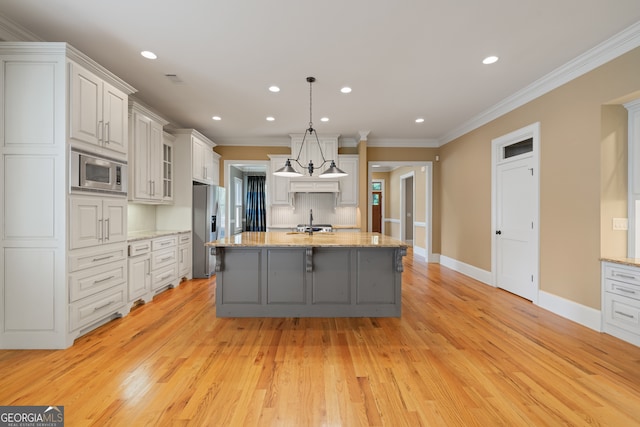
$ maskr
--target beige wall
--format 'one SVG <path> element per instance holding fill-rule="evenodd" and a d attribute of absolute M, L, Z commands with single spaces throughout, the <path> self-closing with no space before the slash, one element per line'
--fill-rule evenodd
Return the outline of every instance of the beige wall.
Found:
<path fill-rule="evenodd" d="M 619 251 L 621 239 L 613 235 L 607 220 L 600 217 L 603 212 L 624 216 L 622 194 L 626 200 L 625 171 L 617 170 L 623 163 L 619 157 L 623 139 L 618 135 L 613 138 L 613 151 L 604 158 L 602 151 L 611 139 L 602 137 L 613 129 L 620 134 L 619 113 L 612 114 L 604 105 L 640 90 L 640 47 L 441 147 L 441 182 L 442 254 L 487 271 L 491 270 L 491 140 L 535 122 L 541 122 L 540 221 L 540 286 L 542 290 L 593 308 L 600 309 L 600 281 L 599 260 L 602 240 L 608 250 Z M 614 182 L 600 182 L 613 176 Z M 606 200 L 606 208 L 600 208 Z"/>

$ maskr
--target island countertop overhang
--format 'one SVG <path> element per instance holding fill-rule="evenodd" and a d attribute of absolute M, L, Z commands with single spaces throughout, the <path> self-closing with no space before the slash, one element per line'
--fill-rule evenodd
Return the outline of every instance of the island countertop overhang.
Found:
<path fill-rule="evenodd" d="M 362 232 L 343 232 L 315 233 L 311 234 L 295 232 L 245 232 L 214 241 L 205 243 L 206 246 L 222 248 L 229 247 L 354 247 L 373 248 L 377 247 L 386 248 L 405 248 L 409 246 L 403 242 L 378 233 Z"/>

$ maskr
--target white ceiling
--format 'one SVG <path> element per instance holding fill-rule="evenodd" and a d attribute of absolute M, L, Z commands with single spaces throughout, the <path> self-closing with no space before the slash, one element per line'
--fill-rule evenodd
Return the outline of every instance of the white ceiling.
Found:
<path fill-rule="evenodd" d="M 329 0 L 312 2 L 303 0 L 179 0 L 121 0 L 99 1 L 57 0 L 0 0 L 0 13 L 45 41 L 67 41 L 136 88 L 138 98 L 158 111 L 178 127 L 195 128 L 219 144 L 289 142 L 288 134 L 304 132 L 309 120 L 309 87 L 305 77 L 314 76 L 318 80 L 313 86 L 313 123 L 319 134 L 336 134 L 356 139 L 360 131 L 370 131 L 368 139 L 403 145 L 438 142 L 496 104 L 640 20 L 639 0 Z M 498 55 L 501 60 L 492 66 L 483 65 L 480 60 L 489 55 Z M 156 61 L 145 60 L 138 52 L 149 49 L 159 55 Z M 172 83 L 164 74 L 176 74 L 183 83 Z M 345 84 L 354 90 L 347 96 L 338 91 Z M 269 85 L 278 85 L 282 92 L 275 94 L 267 91 Z M 415 124 L 416 117 L 424 117 L 424 124 Z M 321 116 L 329 116 L 330 122 L 320 123 Z M 275 116 L 275 122 L 266 122 L 266 116 Z M 221 121 L 210 120 L 214 114 L 222 117 Z"/>

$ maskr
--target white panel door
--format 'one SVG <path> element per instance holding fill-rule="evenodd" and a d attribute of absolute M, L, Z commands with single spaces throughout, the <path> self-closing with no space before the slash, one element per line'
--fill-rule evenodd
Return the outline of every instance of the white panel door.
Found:
<path fill-rule="evenodd" d="M 112 86 L 104 82 L 104 90 L 103 94 L 104 100 L 103 114 L 104 126 L 104 138 L 105 146 L 110 149 L 122 153 L 127 153 L 127 147 L 128 137 L 127 133 L 128 127 L 128 96 L 124 93 Z"/>
<path fill-rule="evenodd" d="M 127 201 L 124 199 L 105 199 L 103 201 L 104 234 L 104 243 L 108 243 L 123 242 L 127 240 Z"/>
<path fill-rule="evenodd" d="M 497 268 L 497 286 L 529 300 L 533 300 L 537 291 L 534 279 L 536 267 L 534 232 L 536 205 L 535 180 L 532 156 L 497 166 L 496 184 L 497 196 L 496 216 Z"/>
<path fill-rule="evenodd" d="M 70 119 L 70 126 L 69 130 L 71 138 L 96 145 L 100 145 L 102 137 L 101 133 L 102 129 L 101 123 L 102 119 L 102 80 L 90 72 L 75 64 L 71 64 L 71 84 L 70 89 L 71 91 L 69 111 Z"/>
<path fill-rule="evenodd" d="M 103 235 L 103 226 L 102 201 L 100 198 L 75 196 L 70 198 L 70 215 L 69 219 L 70 235 L 69 249 L 75 249 L 99 245 L 102 243 Z"/>

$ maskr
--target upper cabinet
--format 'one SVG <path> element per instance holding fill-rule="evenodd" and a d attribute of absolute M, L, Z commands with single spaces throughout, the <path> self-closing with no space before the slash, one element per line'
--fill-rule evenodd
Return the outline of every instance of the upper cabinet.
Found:
<path fill-rule="evenodd" d="M 299 172 L 306 176 L 310 175 L 306 166 L 312 161 L 314 166 L 313 176 L 317 176 L 329 167 L 329 163 L 322 165 L 323 159 L 338 161 L 338 135 L 319 135 L 317 140 L 315 135 L 307 135 L 303 146 L 303 140 L 304 134 L 291 134 L 291 158 L 296 159 L 300 153 L 299 162 L 303 167 L 292 161 L 292 166 Z"/>
<path fill-rule="evenodd" d="M 69 135 L 72 140 L 89 145 L 90 149 L 99 147 L 119 155 L 127 155 L 128 109 L 128 96 L 123 92 L 86 69 L 70 60 L 69 66 L 70 89 L 69 118 Z"/>
<path fill-rule="evenodd" d="M 348 174 L 346 177 L 339 178 L 340 186 L 340 191 L 338 203 L 341 205 L 358 205 L 359 159 L 359 155 L 338 155 L 337 164 L 339 168 Z"/>
<path fill-rule="evenodd" d="M 129 174 L 129 200 L 146 203 L 159 203 L 171 200 L 166 199 L 164 173 L 168 166 L 165 161 L 164 133 L 163 126 L 169 123 L 164 119 L 146 107 L 136 102 L 130 101 L 130 136 L 131 146 Z"/>
<path fill-rule="evenodd" d="M 204 136 L 194 134 L 191 138 L 192 142 L 192 177 L 194 181 L 196 181 L 208 184 L 219 184 L 219 155 L 212 150 L 215 144 Z"/>

